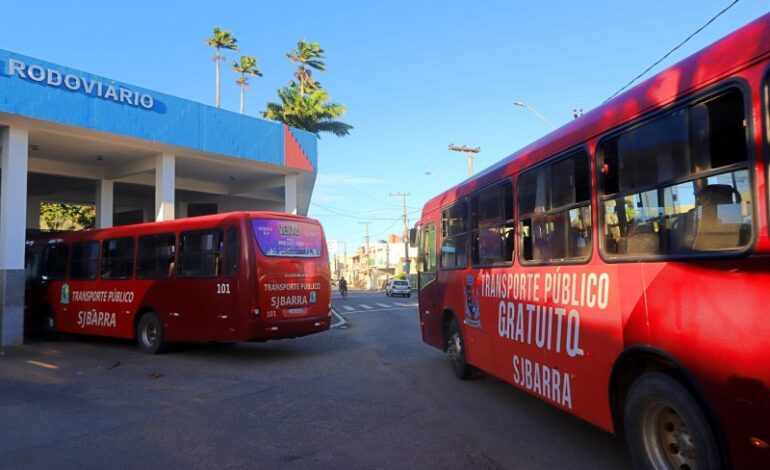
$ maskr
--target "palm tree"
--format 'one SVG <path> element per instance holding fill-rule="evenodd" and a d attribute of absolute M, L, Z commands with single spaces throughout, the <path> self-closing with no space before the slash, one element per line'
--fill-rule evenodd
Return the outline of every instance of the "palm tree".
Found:
<path fill-rule="evenodd" d="M 289 86 L 277 91 L 281 103 L 267 103 L 267 109 L 262 115 L 267 119 L 278 121 L 293 127 L 315 133 L 317 135 L 321 132 L 329 132 L 339 136 L 346 136 L 354 126 L 335 120 L 346 112 L 345 106 L 340 104 L 327 103 L 330 97 L 324 89 L 317 89 L 308 95 L 303 94 L 296 86 Z"/>
<path fill-rule="evenodd" d="M 242 75 L 236 80 L 236 84 L 240 87 L 240 113 L 244 114 L 244 92 L 248 87 L 248 79 L 247 75 L 263 77 L 263 75 L 258 68 L 258 61 L 255 57 L 242 55 L 240 58 L 240 63 L 235 60 L 232 64 L 233 70 Z"/>
<path fill-rule="evenodd" d="M 317 42 L 310 43 L 304 40 L 299 40 L 297 44 L 297 49 L 293 50 L 286 54 L 287 58 L 293 63 L 298 63 L 300 64 L 294 75 L 299 82 L 300 88 L 300 92 L 303 96 L 307 92 L 311 93 L 318 88 L 318 83 L 312 79 L 312 69 L 324 72 L 326 69 L 323 60 L 325 52 Z"/>
<path fill-rule="evenodd" d="M 226 30 L 222 30 L 218 27 L 215 27 L 212 36 L 206 39 L 206 44 L 216 49 L 216 52 L 212 58 L 216 64 L 216 95 L 215 104 L 218 109 L 220 106 L 220 61 L 226 60 L 220 53 L 220 49 L 225 49 L 237 51 L 238 50 L 237 39 L 233 37 L 231 32 Z"/>

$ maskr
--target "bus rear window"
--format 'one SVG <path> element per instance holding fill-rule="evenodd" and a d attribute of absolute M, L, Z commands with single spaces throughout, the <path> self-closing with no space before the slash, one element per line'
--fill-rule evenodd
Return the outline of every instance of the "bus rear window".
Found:
<path fill-rule="evenodd" d="M 253 219 L 252 224 L 255 237 L 260 249 L 265 256 L 284 257 L 321 257 L 322 243 L 322 234 L 320 225 L 291 220 L 269 219 Z"/>

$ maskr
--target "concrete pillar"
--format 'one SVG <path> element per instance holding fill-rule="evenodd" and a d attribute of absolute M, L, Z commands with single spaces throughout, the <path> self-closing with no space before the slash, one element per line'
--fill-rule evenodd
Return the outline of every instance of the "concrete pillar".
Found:
<path fill-rule="evenodd" d="M 96 197 L 96 228 L 107 228 L 113 226 L 114 200 L 114 181 L 112 180 L 101 179 L 97 182 Z"/>
<path fill-rule="evenodd" d="M 298 214 L 298 183 L 299 175 L 295 173 L 296 174 L 287 174 L 285 177 L 285 183 L 284 187 L 285 191 L 285 213 Z"/>
<path fill-rule="evenodd" d="M 175 194 L 175 155 L 163 153 L 156 157 L 155 184 L 155 220 L 160 221 L 173 220 L 175 204 L 174 202 Z"/>
<path fill-rule="evenodd" d="M 25 286 L 24 268 L 26 224 L 20 223 L 27 220 L 28 133 L 25 129 L 10 127 L 0 130 L 0 145 L 2 145 L 2 174 L 0 184 L 0 346 L 8 346 L 21 345 L 23 341 L 24 299 Z"/>

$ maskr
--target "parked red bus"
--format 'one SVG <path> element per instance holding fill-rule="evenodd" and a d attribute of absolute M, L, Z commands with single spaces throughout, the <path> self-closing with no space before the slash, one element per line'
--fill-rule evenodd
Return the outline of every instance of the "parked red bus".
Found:
<path fill-rule="evenodd" d="M 26 311 L 27 325 L 39 327 L 47 338 L 55 338 L 60 332 L 136 339 L 141 350 L 150 353 L 161 352 L 167 342 L 193 341 L 236 342 L 298 337 L 326 330 L 330 327 L 331 303 L 330 274 L 324 234 L 318 221 L 298 216 L 269 212 L 240 212 L 37 237 L 27 242 L 26 270 L 27 276 Z"/>
<path fill-rule="evenodd" d="M 423 341 L 448 353 L 457 377 L 467 379 L 480 369 L 598 426 L 625 437 L 634 465 L 639 468 L 770 468 L 770 321 L 765 317 L 770 296 L 770 238 L 768 234 L 768 169 L 770 137 L 770 15 L 765 16 L 434 198 L 426 204 L 412 237 L 419 248 L 419 312 Z"/>

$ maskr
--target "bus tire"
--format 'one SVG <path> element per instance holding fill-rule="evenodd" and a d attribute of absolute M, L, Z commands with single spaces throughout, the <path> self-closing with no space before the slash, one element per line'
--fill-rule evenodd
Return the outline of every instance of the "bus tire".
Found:
<path fill-rule="evenodd" d="M 150 354 L 158 354 L 164 352 L 166 344 L 165 343 L 163 326 L 157 315 L 153 312 L 146 312 L 141 317 L 137 326 L 136 336 L 139 347 L 141 351 Z"/>
<path fill-rule="evenodd" d="M 683 385 L 668 375 L 657 372 L 651 372 L 642 375 L 634 381 L 627 396 L 624 412 L 624 428 L 627 446 L 635 469 L 650 468 L 654 469 L 679 468 L 717 469 L 722 468 L 718 444 L 709 422 L 696 401 Z"/>
<path fill-rule="evenodd" d="M 451 317 L 448 327 L 447 334 L 447 347 L 446 351 L 451 361 L 453 371 L 457 378 L 461 380 L 465 380 L 470 379 L 473 375 L 473 367 L 466 362 L 465 347 L 463 337 L 455 317 Z"/>
<path fill-rule="evenodd" d="M 54 310 L 50 308 L 46 308 L 42 316 L 42 325 L 41 329 L 43 338 L 51 341 L 55 341 L 61 339 L 58 330 L 58 324 L 56 316 Z"/>

